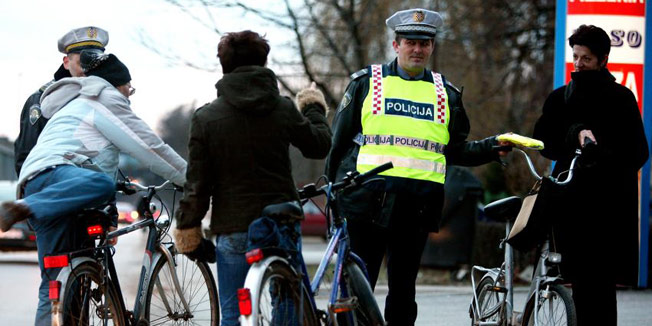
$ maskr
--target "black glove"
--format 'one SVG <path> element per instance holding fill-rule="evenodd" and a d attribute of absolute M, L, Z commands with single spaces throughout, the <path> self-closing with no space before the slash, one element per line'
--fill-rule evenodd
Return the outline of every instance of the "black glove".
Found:
<path fill-rule="evenodd" d="M 204 261 L 210 263 L 216 263 L 216 250 L 215 246 L 212 241 L 204 238 L 203 237 L 196 249 L 192 251 L 184 254 L 188 257 L 193 260 Z"/>

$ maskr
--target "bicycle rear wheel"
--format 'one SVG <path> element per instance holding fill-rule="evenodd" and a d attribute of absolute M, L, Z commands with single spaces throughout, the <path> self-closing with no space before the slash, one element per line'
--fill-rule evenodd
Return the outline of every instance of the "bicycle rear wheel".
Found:
<path fill-rule="evenodd" d="M 342 325 L 350 325 L 379 326 L 384 325 L 384 319 L 373 294 L 371 287 L 367 279 L 358 265 L 352 261 L 347 261 L 344 267 L 344 273 L 343 277 L 346 286 L 349 292 L 349 296 L 357 298 L 357 303 L 354 312 L 351 316 L 338 316 L 338 320 L 344 319 Z M 354 321 L 349 320 L 350 317 L 354 318 Z"/>
<path fill-rule="evenodd" d="M 288 326 L 301 325 L 306 326 L 319 325 L 309 297 L 309 293 L 305 287 L 301 279 L 287 264 L 277 261 L 270 264 L 265 271 L 259 289 L 260 289 L 257 304 L 258 319 L 255 321 L 255 325 L 262 326 Z"/>
<path fill-rule="evenodd" d="M 62 302 L 62 317 L 63 325 L 70 326 L 105 325 L 126 325 L 124 314 L 121 307 L 117 293 L 111 282 L 103 282 L 103 276 L 100 271 L 102 269 L 97 265 L 89 263 L 84 263 L 73 269 L 65 285 Z"/>
<path fill-rule="evenodd" d="M 538 296 L 533 296 L 529 299 L 523 314 L 523 325 L 534 326 L 535 316 L 533 312 L 535 304 L 535 300 L 539 300 L 538 310 L 536 314 L 538 326 L 547 326 L 551 325 L 558 326 L 577 326 L 577 319 L 574 305 L 570 291 L 565 287 L 559 284 L 548 284 L 546 289 L 540 290 Z"/>
<path fill-rule="evenodd" d="M 494 284 L 494 277 L 484 277 L 475 289 L 478 300 L 479 311 L 476 312 L 472 311 L 476 308 L 472 308 L 471 315 L 472 321 L 472 325 L 476 325 L 481 321 L 485 322 L 490 321 L 496 322 L 500 325 L 504 325 L 505 321 L 503 317 L 504 311 L 505 293 L 496 291 L 496 287 L 501 287 L 500 281 Z M 471 307 L 474 307 L 473 302 Z"/>
<path fill-rule="evenodd" d="M 156 264 L 153 270 L 147 293 L 145 307 L 145 317 L 151 325 L 172 325 L 183 324 L 219 326 L 219 307 L 216 286 L 212 273 L 207 263 L 189 259 L 186 255 L 176 254 L 172 263 L 163 256 Z M 179 285 L 180 293 L 177 289 L 173 272 L 175 272 Z M 188 305 L 189 310 L 185 309 L 182 299 L 182 295 Z"/>

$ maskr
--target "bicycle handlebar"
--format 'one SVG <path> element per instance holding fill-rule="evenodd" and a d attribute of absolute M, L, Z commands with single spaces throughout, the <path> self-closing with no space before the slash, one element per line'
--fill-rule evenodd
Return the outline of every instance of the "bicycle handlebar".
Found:
<path fill-rule="evenodd" d="M 361 174 L 357 171 L 349 171 L 342 180 L 336 183 L 329 183 L 319 188 L 318 188 L 312 183 L 305 186 L 298 191 L 300 199 L 305 199 L 314 197 L 320 195 L 325 194 L 328 189 L 333 192 L 349 187 L 357 187 L 380 173 L 393 168 L 392 162 L 387 162 L 377 167 L 376 167 L 371 170 Z"/>
<path fill-rule="evenodd" d="M 116 190 L 121 191 L 129 195 L 134 194 L 138 191 L 145 191 L 151 188 L 157 191 L 162 189 L 166 186 L 172 182 L 166 181 L 160 185 L 156 186 L 145 186 L 136 182 L 120 180 L 116 182 Z"/>
<path fill-rule="evenodd" d="M 577 162 L 578 158 L 582 155 L 581 149 L 576 149 L 575 154 L 572 160 L 568 170 L 561 173 L 556 177 L 551 176 L 547 176 L 548 179 L 558 185 L 567 185 L 572 179 L 574 175 L 574 171 L 577 166 Z M 520 149 L 515 147 L 514 149 L 522 154 L 525 158 L 529 168 L 530 173 L 538 180 L 542 180 L 543 177 L 538 174 L 531 159 L 528 154 L 524 151 Z M 562 181 L 560 181 L 560 177 L 564 172 L 568 172 L 567 177 Z"/>

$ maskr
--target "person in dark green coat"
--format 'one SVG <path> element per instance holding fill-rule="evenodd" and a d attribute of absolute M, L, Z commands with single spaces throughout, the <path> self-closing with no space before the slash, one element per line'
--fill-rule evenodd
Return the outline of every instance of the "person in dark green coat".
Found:
<path fill-rule="evenodd" d="M 243 287 L 248 268 L 245 256 L 248 226 L 267 205 L 299 200 L 291 170 L 289 146 L 294 145 L 306 158 L 321 159 L 327 155 L 331 144 L 331 132 L 325 115 L 327 107 L 322 93 L 312 87 L 297 93 L 296 102 L 279 94 L 277 78 L 273 71 L 265 67 L 270 48 L 265 39 L 250 31 L 225 34 L 218 45 L 218 53 L 225 76 L 217 83 L 218 98 L 212 102 L 198 109 L 192 116 L 187 177 L 183 197 L 176 215 L 177 227 L 174 234 L 180 253 L 191 253 L 202 246 L 201 221 L 212 203 L 210 228 L 217 236 L 216 246 L 219 293 L 222 318 L 221 325 L 238 325 L 239 312 L 236 289 Z"/>

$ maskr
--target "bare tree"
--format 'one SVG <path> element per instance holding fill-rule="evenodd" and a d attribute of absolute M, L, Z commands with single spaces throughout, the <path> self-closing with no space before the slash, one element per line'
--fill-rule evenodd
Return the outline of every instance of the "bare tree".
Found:
<path fill-rule="evenodd" d="M 270 57 L 270 64 L 277 74 L 284 91 L 292 95 L 313 80 L 323 92 L 330 106 L 335 107 L 339 101 L 352 73 L 372 63 L 386 62 L 394 57 L 390 49 L 391 36 L 385 26 L 385 19 L 396 10 L 419 7 L 437 10 L 443 14 L 445 25 L 437 37 L 435 53 L 432 58 L 431 67 L 445 75 L 447 79 L 464 90 L 464 102 L 472 124 L 471 138 L 476 139 L 507 131 L 529 135 L 545 98 L 552 88 L 555 0 L 445 0 L 429 1 L 406 0 L 399 3 L 387 0 L 275 0 L 261 2 L 238 0 L 163 0 L 174 5 L 207 28 L 218 34 L 225 31 L 219 24 L 218 14 L 242 15 L 249 22 L 255 21 L 274 26 L 288 34 L 288 42 L 274 47 L 282 49 Z M 504 170 L 505 176 L 496 177 L 502 170 L 483 167 L 475 171 L 487 180 L 503 180 L 509 192 L 522 193 L 529 187 L 525 166 L 517 162 L 517 167 Z M 170 53 L 158 51 L 169 59 L 188 66 L 194 65 Z M 310 170 L 320 171 L 321 164 L 298 164 L 314 167 Z M 546 164 L 540 159 L 539 167 Z"/>

